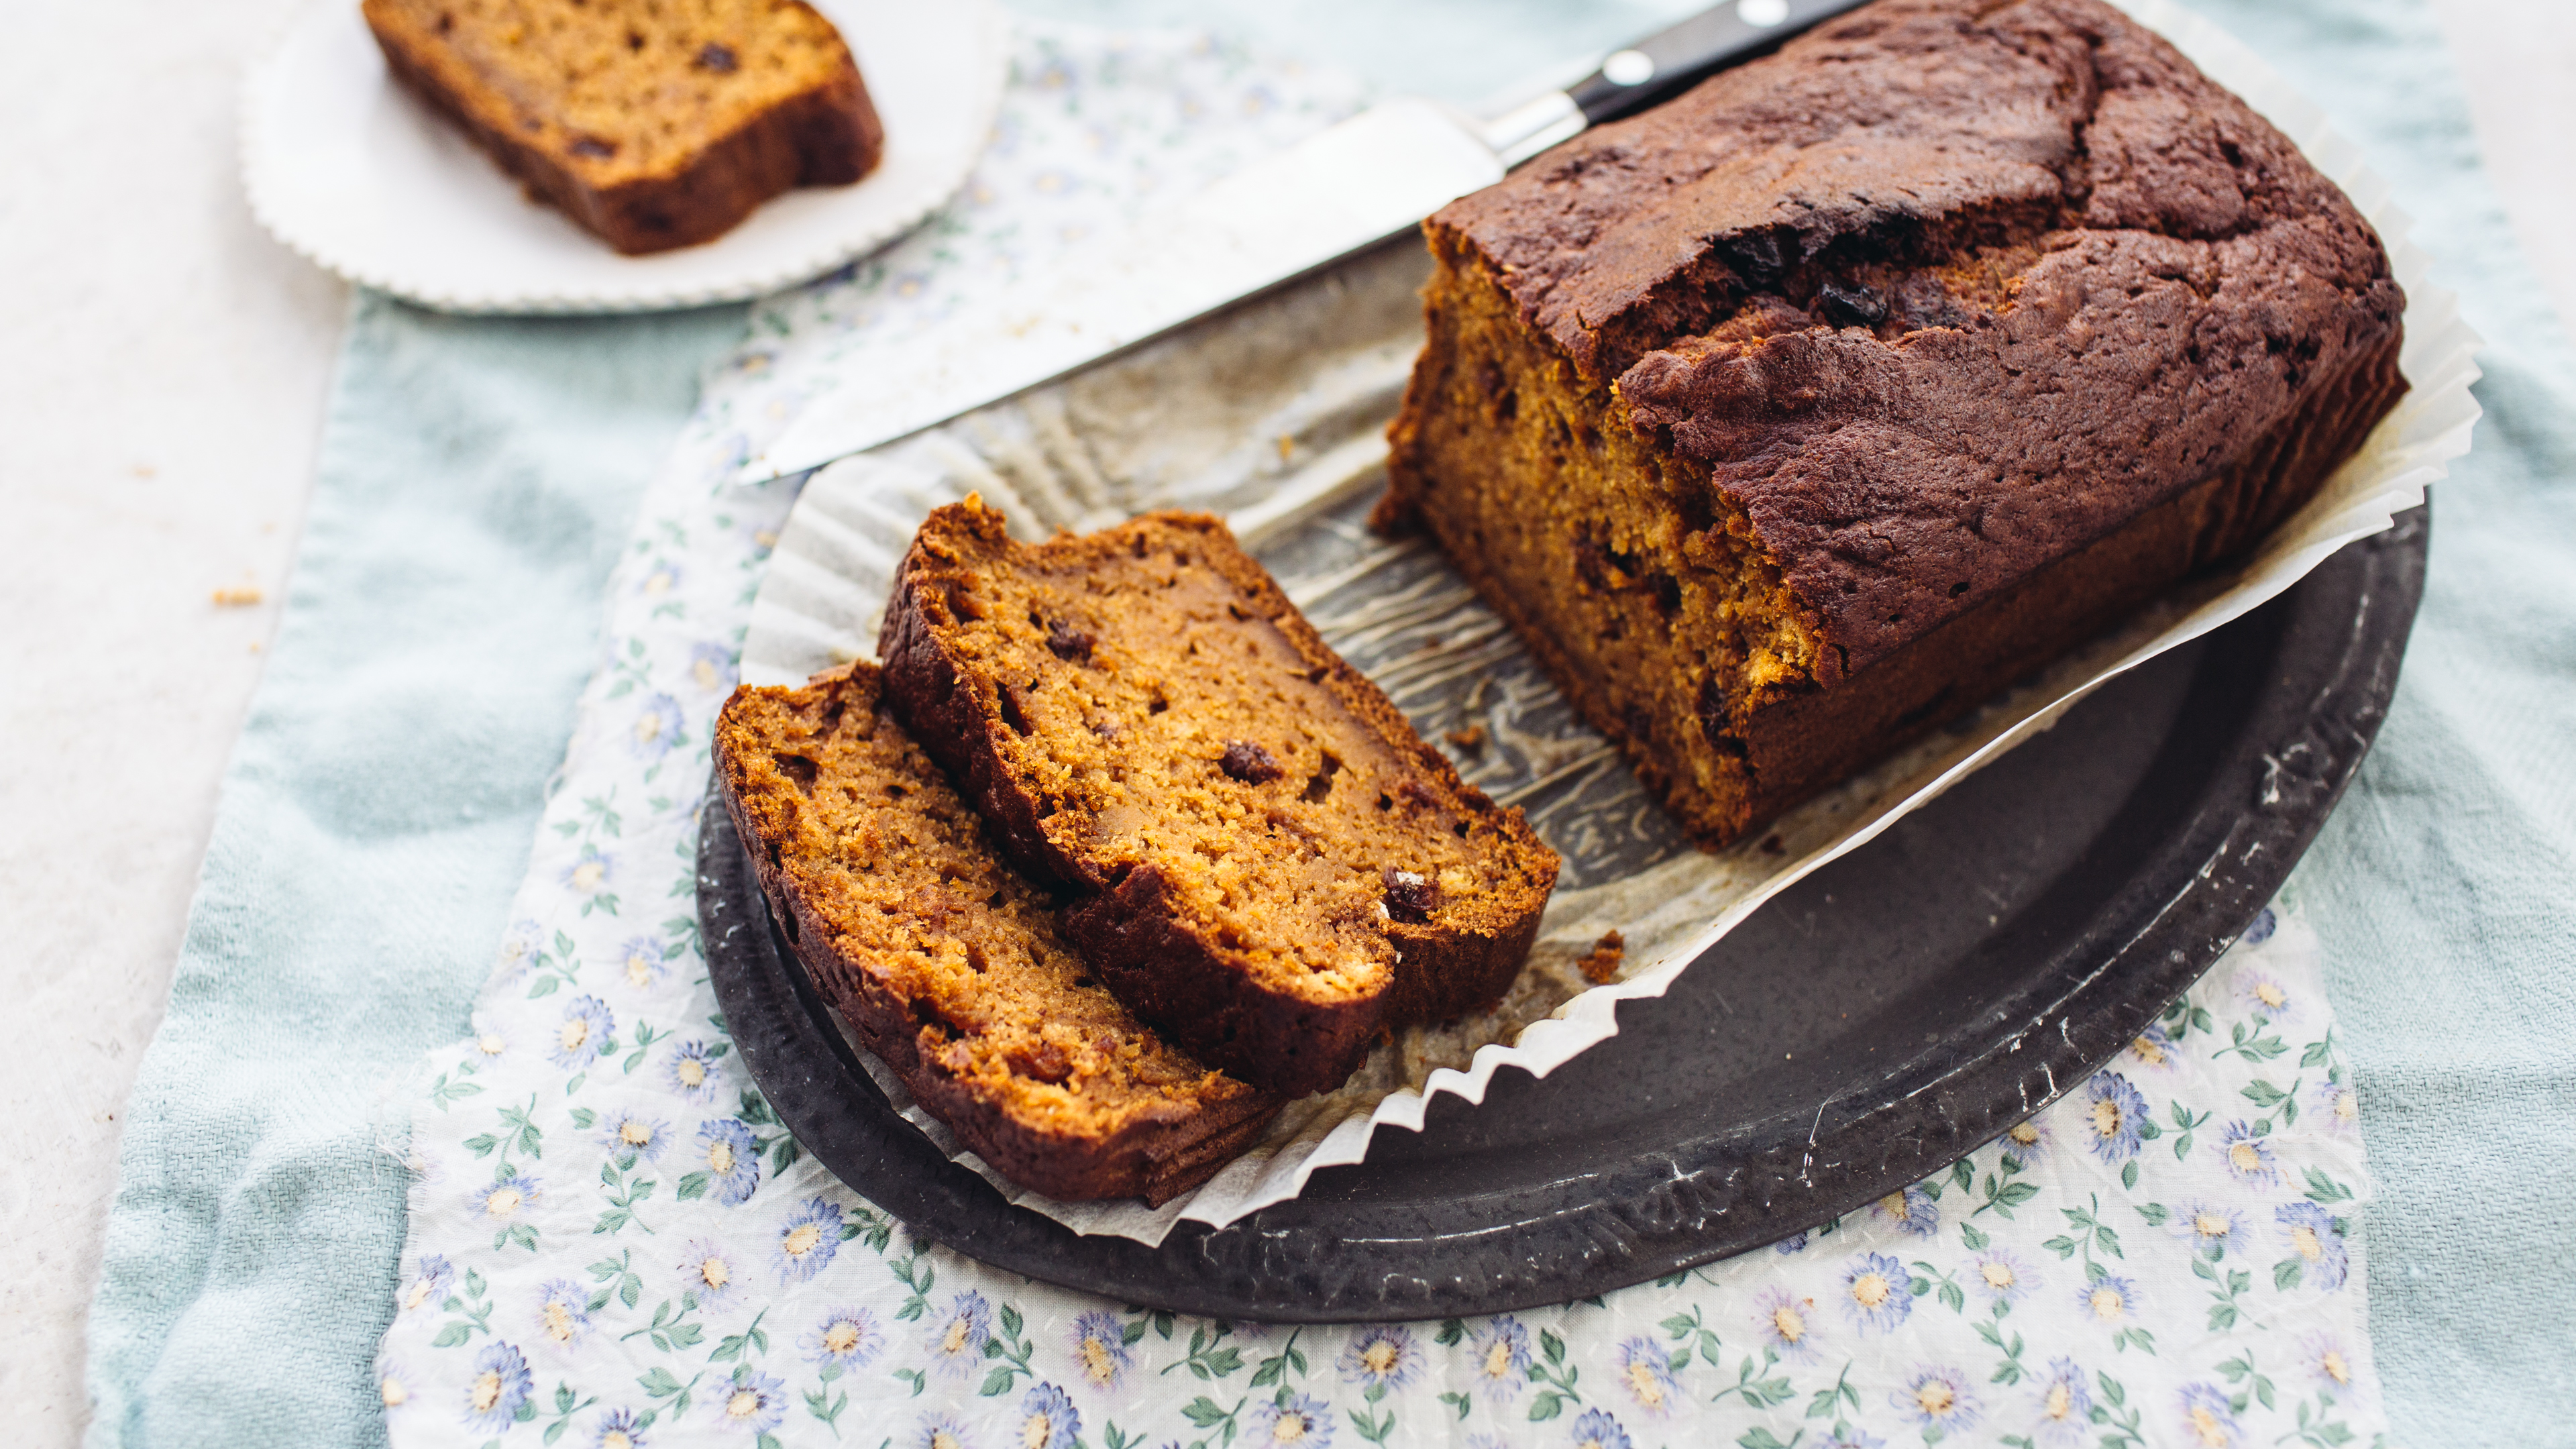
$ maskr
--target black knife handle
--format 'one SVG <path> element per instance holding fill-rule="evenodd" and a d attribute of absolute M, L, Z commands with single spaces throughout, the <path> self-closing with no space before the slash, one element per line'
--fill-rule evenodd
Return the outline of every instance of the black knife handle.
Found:
<path fill-rule="evenodd" d="M 1566 91 L 1589 123 L 1596 124 L 1627 115 L 1672 97 L 1717 70 L 1765 52 L 1811 26 L 1856 7 L 1864 0 L 1727 0 L 1610 56 L 1600 68 Z"/>

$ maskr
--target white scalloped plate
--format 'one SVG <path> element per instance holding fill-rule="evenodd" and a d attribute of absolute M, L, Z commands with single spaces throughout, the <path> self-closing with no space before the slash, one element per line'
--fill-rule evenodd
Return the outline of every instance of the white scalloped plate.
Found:
<path fill-rule="evenodd" d="M 850 43 L 887 134 L 885 155 L 876 171 L 852 186 L 802 189 L 776 199 L 713 242 L 646 257 L 623 257 L 555 211 L 526 201 L 516 184 L 461 135 L 394 85 L 354 0 L 325 0 L 292 22 L 276 49 L 246 79 L 242 112 L 243 179 L 253 213 L 284 245 L 343 278 L 444 311 L 475 313 L 588 313 L 663 310 L 753 297 L 810 279 L 909 231 L 949 198 L 966 178 L 988 139 L 1009 64 L 1008 26 L 990 0 L 941 0 L 933 5 L 814 0 Z"/>

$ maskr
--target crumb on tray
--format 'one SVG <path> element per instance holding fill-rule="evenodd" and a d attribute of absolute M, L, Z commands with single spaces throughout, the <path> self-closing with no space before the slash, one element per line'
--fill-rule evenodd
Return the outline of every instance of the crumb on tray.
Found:
<path fill-rule="evenodd" d="M 1620 932 L 1614 929 L 1602 935 L 1592 950 L 1577 961 L 1576 966 L 1585 979 L 1596 984 L 1606 984 L 1616 978 L 1624 959 L 1624 941 Z"/>

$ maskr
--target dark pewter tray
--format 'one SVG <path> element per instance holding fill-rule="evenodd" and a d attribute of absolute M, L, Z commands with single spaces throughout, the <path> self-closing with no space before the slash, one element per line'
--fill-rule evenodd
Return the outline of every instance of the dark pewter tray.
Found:
<path fill-rule="evenodd" d="M 699 902 L 713 984 L 749 1070 L 795 1137 L 846 1183 L 925 1237 L 991 1264 L 1134 1304 L 1266 1322 L 1432 1319 L 1568 1301 L 1767 1244 L 1932 1175 L 2087 1078 L 2203 973 L 2277 889 L 2341 795 L 2383 719 L 2422 588 L 2429 515 L 2418 508 L 2390 531 L 2347 547 L 2274 603 L 2103 688 L 2049 730 L 1774 900 L 1697 960 L 1664 998 L 1623 1003 L 1618 1034 L 1542 1080 L 1507 1068 L 1480 1105 L 1436 1097 L 1421 1133 L 1381 1129 L 1364 1164 L 1318 1171 L 1303 1196 L 1216 1231 L 1184 1221 L 1154 1250 L 1118 1237 L 1084 1237 L 1007 1203 L 981 1177 L 948 1161 L 885 1103 L 782 946 L 724 810 L 704 811 Z"/>

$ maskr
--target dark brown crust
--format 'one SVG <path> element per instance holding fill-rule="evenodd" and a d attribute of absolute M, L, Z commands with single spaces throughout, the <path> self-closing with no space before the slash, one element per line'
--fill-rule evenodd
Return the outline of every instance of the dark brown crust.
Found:
<path fill-rule="evenodd" d="M 594 189 L 545 147 L 525 143 L 500 122 L 504 103 L 485 92 L 437 39 L 398 7 L 368 3 L 364 14 L 397 83 L 461 130 L 535 199 L 551 205 L 625 255 L 644 255 L 707 242 L 731 229 L 765 202 L 798 187 L 854 184 L 874 169 L 883 155 L 883 129 L 856 64 L 845 55 L 838 70 L 821 85 L 799 93 L 718 139 L 676 172 Z"/>
<path fill-rule="evenodd" d="M 2376 233 L 2285 137 L 2151 32 L 2097 0 L 1877 0 L 1642 116 L 1591 132 L 1432 218 L 1436 252 L 1475 259 L 1510 293 L 1524 322 L 1597 386 L 1615 383 L 1638 431 L 1675 455 L 1711 464 L 1714 486 L 1750 519 L 1806 605 L 1826 687 L 2205 478 L 2398 332 L 2403 301 Z M 1949 297 L 1908 325 L 1886 290 L 1897 276 L 1973 261 L 1980 246 L 2025 254 L 1992 307 Z M 1719 322 L 1762 297 L 1792 323 L 1760 340 L 1710 342 Z M 1868 280 L 1887 316 L 1868 327 L 1819 299 L 1824 286 Z"/>
<path fill-rule="evenodd" d="M 1385 933 L 1397 949 L 1394 976 L 1383 994 L 1334 1002 L 1301 1000 L 1264 989 L 1216 946 L 1189 933 L 1164 907 L 1165 881 L 1148 865 L 1115 877 L 1047 835 L 1039 801 L 1010 773 L 998 745 L 1007 727 L 981 690 L 961 686 L 957 665 L 939 639 L 950 618 L 946 583 L 971 560 L 1003 568 L 1024 549 L 1004 534 L 1000 515 L 971 500 L 933 512 L 899 569 L 879 643 L 888 700 L 915 737 L 951 773 L 1022 869 L 1088 894 L 1063 912 L 1063 929 L 1098 975 L 1129 1008 L 1216 1068 L 1265 1088 L 1296 1096 L 1339 1087 L 1385 1029 L 1462 1015 L 1499 999 L 1526 959 L 1555 876 L 1555 858 L 1516 810 L 1497 807 L 1419 737 L 1392 701 L 1327 645 L 1260 565 L 1242 552 L 1220 519 L 1200 514 L 1152 513 L 1120 527 L 1188 532 L 1200 557 L 1255 603 L 1333 693 L 1438 789 L 1492 824 L 1520 859 L 1544 864 L 1544 877 L 1500 926 L 1482 934 L 1389 922 Z"/>
<path fill-rule="evenodd" d="M 963 1144 L 1012 1181 L 1064 1202 L 1140 1196 L 1154 1206 L 1200 1185 L 1260 1136 L 1283 1103 L 1278 1094 L 1238 1089 L 1220 1100 L 1206 1100 L 1163 1117 L 1141 1116 L 1119 1132 L 1098 1137 L 1072 1135 L 1031 1125 L 946 1071 L 923 1049 L 921 1023 L 868 965 L 833 948 L 834 932 L 815 909 L 781 849 L 777 817 L 759 804 L 757 787 L 729 722 L 735 703 L 729 702 L 714 739 L 719 791 L 790 947 L 819 988 L 868 1050 L 892 1068 L 921 1106 L 955 1131 Z M 862 661 L 846 677 L 865 694 L 874 695 L 875 669 Z"/>
<path fill-rule="evenodd" d="M 2401 397 L 2402 297 L 2376 233 L 2285 138 L 2152 33 L 2096 0 L 1877 0 L 1655 111 L 1584 136 L 1425 223 L 1437 264 L 1429 342 L 1395 426 L 1383 523 L 1423 522 L 1578 705 L 1704 843 L 1724 843 L 1993 693 L 2185 575 L 2243 553 L 2311 496 Z M 1715 579 L 1771 577 L 1784 608 L 1655 614 L 1634 595 L 1588 604 L 1528 572 L 1544 566 L 1580 583 L 1585 540 L 1496 525 L 1518 552 L 1485 558 L 1483 539 L 1533 465 L 1584 476 L 1583 493 L 1548 495 L 1549 517 L 1608 511 L 1589 489 L 1636 484 L 1614 546 L 1683 599 Z M 1547 379 L 1549 405 L 1620 436 L 1628 458 L 1601 483 L 1576 465 L 1483 462 L 1511 429 L 1477 417 L 1462 341 L 1496 306 L 1474 335 Z M 1708 641 L 1733 616 L 1795 631 L 1809 646 L 1786 680 L 1726 673 Z M 1674 673 L 1705 669 L 1695 714 L 1651 671 L 1603 662 L 1638 631 L 1668 631 Z"/>
<path fill-rule="evenodd" d="M 2308 499 L 2404 391 L 2395 339 L 2323 387 L 2296 413 L 2253 442 L 2242 459 L 2103 539 L 2058 560 L 1873 664 L 1868 673 L 1834 688 L 1767 701 L 1742 723 L 1753 790 L 1748 809 L 1723 820 L 1685 811 L 1684 823 L 1707 844 L 1726 844 L 1980 703 L 2198 569 L 2244 552 Z M 1522 608 L 1520 590 L 1484 570 L 1470 551 L 1451 544 L 1448 555 L 1486 602 L 1504 617 L 1589 724 L 1620 744 L 1648 790 L 1671 800 L 1679 784 L 1670 761 L 1643 747 L 1547 631 Z"/>

